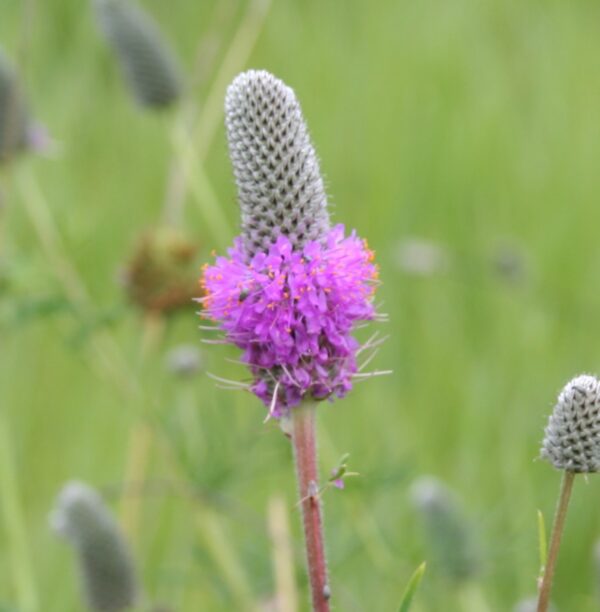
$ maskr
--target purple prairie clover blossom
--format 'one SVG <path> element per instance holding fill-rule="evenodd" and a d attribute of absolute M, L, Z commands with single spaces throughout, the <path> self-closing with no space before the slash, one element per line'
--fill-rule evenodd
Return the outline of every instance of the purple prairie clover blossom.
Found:
<path fill-rule="evenodd" d="M 280 417 L 304 400 L 321 400 L 344 396 L 350 390 L 357 371 L 357 356 L 360 350 L 374 347 L 372 340 L 361 347 L 351 334 L 355 323 L 376 318 L 373 297 L 377 268 L 367 244 L 353 232 L 346 236 L 342 225 L 331 226 L 325 191 L 316 153 L 312 145 L 300 106 L 293 90 L 268 72 L 251 70 L 237 76 L 228 88 L 225 100 L 225 119 L 229 149 L 241 212 L 241 231 L 227 257 L 218 257 L 213 265 L 205 267 L 202 279 L 203 296 L 203 317 L 215 321 L 227 340 L 243 350 L 242 361 L 250 368 L 252 383 L 241 386 L 249 389 L 269 407 L 269 416 Z"/>
<path fill-rule="evenodd" d="M 217 257 L 214 265 L 204 267 L 201 284 L 205 291 L 202 316 L 217 322 L 229 341 L 244 351 L 242 359 L 249 367 L 254 379 L 250 388 L 270 409 L 271 416 L 279 417 L 306 398 L 318 400 L 344 396 L 352 387 L 352 377 L 357 372 L 356 352 L 360 344 L 350 333 L 356 322 L 370 320 L 375 316 L 373 297 L 378 270 L 373 262 L 374 254 L 354 232 L 345 237 L 342 224 L 329 229 L 322 241 L 309 241 L 300 249 L 294 250 L 288 236 L 280 235 L 266 252 L 257 252 L 248 263 L 241 236 L 237 238 L 227 257 Z"/>

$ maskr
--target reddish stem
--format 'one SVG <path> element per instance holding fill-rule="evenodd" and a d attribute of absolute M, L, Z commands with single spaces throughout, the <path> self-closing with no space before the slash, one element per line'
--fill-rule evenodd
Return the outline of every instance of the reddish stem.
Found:
<path fill-rule="evenodd" d="M 327 580 L 327 571 L 325 554 L 318 479 L 315 426 L 315 403 L 306 403 L 291 410 L 293 423 L 292 436 L 297 476 L 302 510 L 308 570 L 311 587 L 313 608 L 314 612 L 329 612 L 330 589 Z"/>

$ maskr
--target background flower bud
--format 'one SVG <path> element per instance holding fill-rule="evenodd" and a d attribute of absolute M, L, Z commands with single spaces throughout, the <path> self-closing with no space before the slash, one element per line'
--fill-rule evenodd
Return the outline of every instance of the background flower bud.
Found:
<path fill-rule="evenodd" d="M 480 573 L 482 563 L 479 547 L 476 543 L 473 530 L 454 496 L 441 481 L 431 476 L 425 476 L 416 480 L 411 487 L 410 496 L 422 522 L 427 543 L 437 568 L 453 581 L 460 582 L 476 577 Z"/>
<path fill-rule="evenodd" d="M 0 50 L 0 163 L 7 161 L 17 153 L 26 148 L 28 144 L 28 133 L 29 115 L 25 98 L 18 77 L 6 56 Z"/>
<path fill-rule="evenodd" d="M 115 54 L 119 63 L 125 80 L 138 103 L 143 107 L 160 108 L 169 106 L 179 98 L 182 89 L 180 68 L 173 53 L 163 38 L 158 28 L 151 18 L 138 6 L 127 0 L 94 0 L 98 24 Z"/>
<path fill-rule="evenodd" d="M 182 378 L 188 378 L 192 377 L 200 371 L 204 364 L 204 358 L 199 348 L 193 345 L 181 344 L 173 348 L 167 353 L 165 361 L 167 370 L 175 376 Z"/>
<path fill-rule="evenodd" d="M 117 524 L 101 498 L 94 489 L 83 483 L 71 482 L 66 485 L 58 496 L 55 509 L 51 516 L 51 525 L 56 531 L 67 539 L 77 554 L 83 589 L 90 610 L 114 612 L 126 609 L 135 604 L 138 597 L 138 584 L 135 567 L 127 544 Z"/>
<path fill-rule="evenodd" d="M 124 270 L 123 279 L 127 295 L 131 302 L 146 311 L 166 314 L 181 308 L 193 306 L 192 300 L 198 291 L 196 256 L 197 246 L 182 232 L 170 227 L 160 227 L 146 232 L 140 237 Z"/>

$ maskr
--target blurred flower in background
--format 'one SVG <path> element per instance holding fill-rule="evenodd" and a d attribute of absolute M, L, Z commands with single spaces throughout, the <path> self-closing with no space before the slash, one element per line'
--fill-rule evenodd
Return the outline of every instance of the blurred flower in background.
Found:
<path fill-rule="evenodd" d="M 89 609 L 95 611 L 119 612 L 135 605 L 139 599 L 139 590 L 137 572 L 129 547 L 117 523 L 97 492 L 89 486 L 80 482 L 70 482 L 64 486 L 57 499 L 55 508 L 50 517 L 51 526 L 57 533 L 66 538 L 73 548 L 77 556 L 78 569 L 82 580 L 82 587 Z"/>
<path fill-rule="evenodd" d="M 22 84 L 19 79 L 16 70 L 11 64 L 8 58 L 0 48 L 0 164 L 10 161 L 13 157 L 36 144 L 40 147 L 40 128 L 36 128 L 32 122 Z"/>
<path fill-rule="evenodd" d="M 410 488 L 410 498 L 422 524 L 423 532 L 432 563 L 435 568 L 453 582 L 460 583 L 477 578 L 482 572 L 482 554 L 473 529 L 454 494 L 437 478 L 430 476 L 423 476 L 416 480 Z"/>
<path fill-rule="evenodd" d="M 450 263 L 450 257 L 448 252 L 445 247 L 440 244 L 434 242 L 420 237 L 406 237 L 397 243 L 394 248 L 393 253 L 394 262 L 399 270 L 410 275 L 425 277 L 442 273 L 448 270 Z"/>
<path fill-rule="evenodd" d="M 177 59 L 157 26 L 147 13 L 132 1 L 126 0 L 93 0 L 98 25 L 117 58 L 125 81 L 139 105 L 148 108 L 161 109 L 172 105 L 178 100 L 182 91 L 183 80 Z"/>
<path fill-rule="evenodd" d="M 144 311 L 156 313 L 171 313 L 183 308 L 193 308 L 193 298 L 198 296 L 197 263 L 196 258 L 198 247 L 183 231 L 169 227 L 160 227 L 142 233 L 122 273 L 122 281 L 129 300 Z"/>

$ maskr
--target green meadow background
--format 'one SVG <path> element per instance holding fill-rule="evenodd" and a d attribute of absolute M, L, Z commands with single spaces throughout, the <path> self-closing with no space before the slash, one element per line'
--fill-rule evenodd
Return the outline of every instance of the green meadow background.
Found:
<path fill-rule="evenodd" d="M 339 611 L 396 610 L 409 575 L 430 553 L 408 490 L 416 477 L 433 474 L 455 491 L 482 547 L 480 577 L 466 588 L 457 588 L 430 562 L 414 610 L 482 612 L 511 610 L 517 601 L 535 594 L 538 569 L 537 508 L 550 525 L 561 474 L 536 458 L 548 414 L 561 387 L 578 372 L 600 372 L 600 4 L 585 0 L 276 1 L 266 2 L 143 0 L 195 80 L 188 93 L 202 119 L 190 135 L 191 149 L 174 146 L 174 127 L 182 122 L 177 110 L 158 114 L 138 109 L 125 88 L 114 60 L 95 28 L 90 3 L 78 0 L 0 0 L 0 46 L 21 68 L 33 111 L 57 143 L 54 156 L 25 156 L 0 171 L 0 611 L 82 611 L 72 550 L 48 528 L 48 515 L 64 482 L 77 478 L 100 489 L 118 514 L 126 505 L 136 518 L 130 531 L 148 599 L 181 611 L 267 610 L 275 589 L 268 509 L 276 497 L 284 500 L 291 527 L 301 611 L 309 608 L 290 444 L 253 396 L 218 389 L 205 371 L 236 379 L 245 378 L 233 348 L 202 345 L 194 305 L 170 318 L 152 343 L 147 320 L 125 297 L 118 277 L 139 235 L 160 223 L 169 166 L 187 163 L 191 171 L 182 227 L 199 246 L 198 266 L 234 238 L 239 216 L 220 112 L 225 88 L 235 73 L 253 66 L 271 71 L 296 89 L 320 157 L 335 220 L 367 237 L 382 270 L 378 299 L 390 322 L 370 326 L 390 336 L 371 366 L 394 374 L 359 383 L 348 398 L 319 408 L 320 467 L 325 477 L 347 451 L 350 469 L 360 472 L 343 491 L 329 490 L 324 497 L 333 604 Z M 594 567 L 593 548 L 600 535 L 600 482 L 594 475 L 576 482 L 553 594 L 559 611 L 584 612 L 600 608 L 600 570 Z M 444 252 L 446 264 L 428 274 L 415 275 L 398 261 L 403 243 L 424 239 Z M 165 354 L 182 343 L 200 346 L 206 368 L 192 379 L 175 378 L 165 366 Z M 126 482 L 133 441 L 149 447 L 142 482 Z"/>

